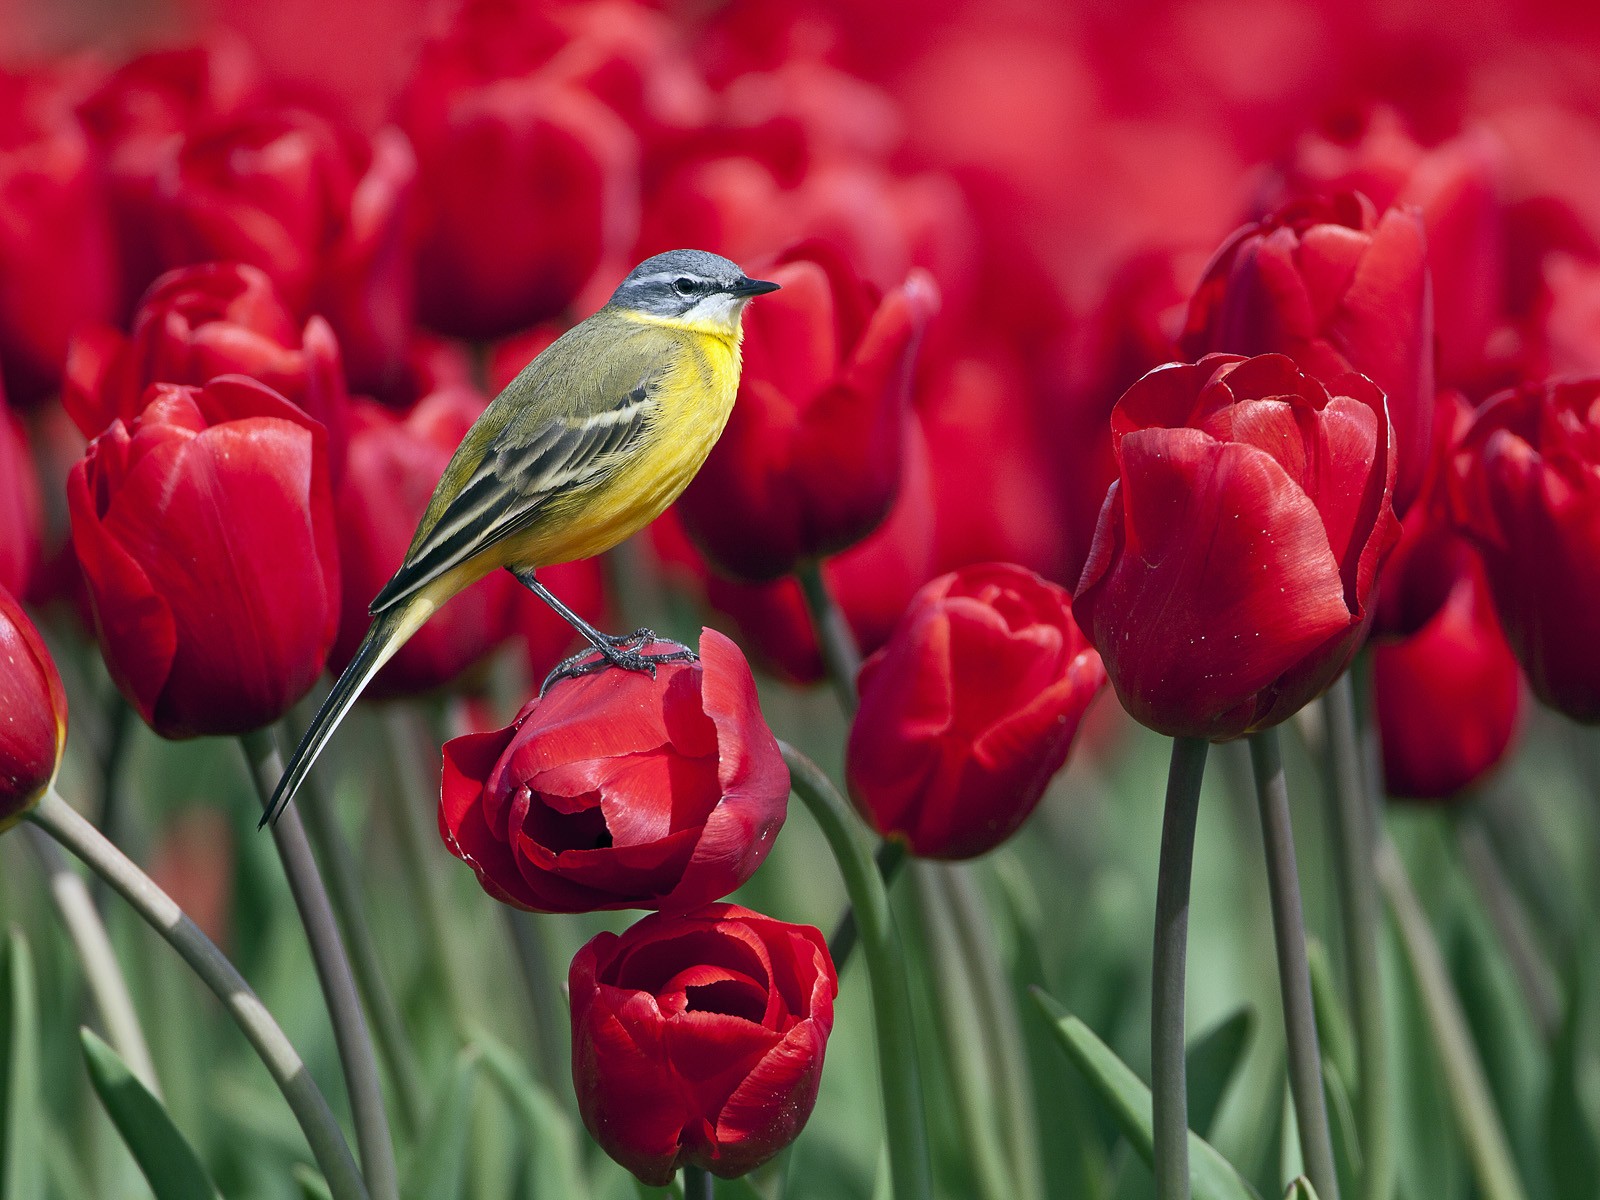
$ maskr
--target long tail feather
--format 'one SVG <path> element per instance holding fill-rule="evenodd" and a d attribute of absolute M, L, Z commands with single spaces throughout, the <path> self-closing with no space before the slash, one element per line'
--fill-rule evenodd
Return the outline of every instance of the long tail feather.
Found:
<path fill-rule="evenodd" d="M 296 793 L 318 757 L 347 713 L 375 674 L 433 611 L 433 605 L 425 601 L 415 601 L 378 615 L 371 624 L 354 657 L 342 673 L 301 739 L 283 773 L 270 803 L 258 826 L 262 828 L 275 821 Z"/>

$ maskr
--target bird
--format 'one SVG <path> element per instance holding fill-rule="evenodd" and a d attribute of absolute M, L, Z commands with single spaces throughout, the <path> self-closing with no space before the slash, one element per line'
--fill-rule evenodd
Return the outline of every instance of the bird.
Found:
<path fill-rule="evenodd" d="M 505 569 L 576 629 L 588 648 L 557 666 L 540 692 L 562 677 L 612 666 L 654 674 L 656 663 L 694 658 L 692 649 L 645 654 L 643 647 L 662 640 L 645 628 L 620 637 L 603 633 L 562 603 L 535 577 L 538 568 L 591 557 L 613 547 L 660 515 L 698 472 L 728 421 L 740 383 L 743 312 L 752 298 L 778 290 L 779 284 L 750 278 L 731 260 L 706 251 L 682 249 L 651 256 L 629 272 L 604 306 L 555 340 L 514 378 L 472 425 L 445 468 L 399 568 L 370 604 L 371 626 L 297 746 L 261 819 L 262 828 L 274 821 L 293 797 L 338 726 L 375 674 L 424 623 L 455 594 L 498 569 Z"/>

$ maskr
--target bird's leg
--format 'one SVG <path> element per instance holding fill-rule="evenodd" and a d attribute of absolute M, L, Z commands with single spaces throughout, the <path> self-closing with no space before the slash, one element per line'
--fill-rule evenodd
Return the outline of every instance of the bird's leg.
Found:
<path fill-rule="evenodd" d="M 699 660 L 696 652 L 688 646 L 659 637 L 650 629 L 642 628 L 625 635 L 609 635 L 599 630 L 567 606 L 537 580 L 532 568 L 508 568 L 516 579 L 548 605 L 574 628 L 592 647 L 567 658 L 557 665 L 541 686 L 540 695 L 561 679 L 593 673 L 611 666 L 647 673 L 654 679 L 656 664 Z M 644 654 L 639 648 L 654 642 L 666 642 L 679 648 L 673 651 Z"/>

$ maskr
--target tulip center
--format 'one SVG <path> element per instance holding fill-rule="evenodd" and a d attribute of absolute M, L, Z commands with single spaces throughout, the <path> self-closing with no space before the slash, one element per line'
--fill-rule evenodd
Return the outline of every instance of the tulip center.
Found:
<path fill-rule="evenodd" d="M 685 987 L 686 1011 L 712 1013 L 745 1019 L 757 1024 L 762 1022 L 767 1006 L 766 996 L 753 980 L 746 978 L 728 978 L 704 984 Z"/>
<path fill-rule="evenodd" d="M 586 797 L 576 798 L 571 807 L 558 808 L 541 802 L 542 797 L 531 795 L 524 826 L 526 833 L 551 852 L 559 854 L 564 851 L 608 849 L 613 846 L 613 836 L 606 822 L 598 793 L 589 793 Z"/>

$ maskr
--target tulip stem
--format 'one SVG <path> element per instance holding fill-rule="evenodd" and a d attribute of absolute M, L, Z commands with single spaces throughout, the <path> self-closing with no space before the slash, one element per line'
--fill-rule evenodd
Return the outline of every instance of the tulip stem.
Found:
<path fill-rule="evenodd" d="M 795 748 L 780 741 L 780 748 L 791 773 L 792 787 L 824 834 L 837 861 L 857 919 L 871 986 L 892 1193 L 896 1200 L 925 1199 L 932 1195 L 931 1169 L 913 1026 L 913 1017 L 904 950 L 892 916 L 887 891 L 870 855 L 855 833 L 855 820 L 846 802 L 819 767 Z"/>
<path fill-rule="evenodd" d="M 1322 1077 L 1322 1062 L 1313 1003 L 1301 899 L 1286 782 L 1276 730 L 1269 728 L 1250 736 L 1250 748 L 1261 819 L 1287 1040 L 1289 1077 L 1305 1171 L 1320 1200 L 1340 1200 Z"/>
<path fill-rule="evenodd" d="M 685 1165 L 683 1169 L 683 1200 L 714 1200 L 714 1177 L 703 1168 L 692 1165 Z"/>
<path fill-rule="evenodd" d="M 53 900 L 77 952 L 83 970 L 85 982 L 107 1032 L 110 1043 L 141 1083 L 157 1098 L 162 1097 L 158 1077 L 127 984 L 96 904 L 84 879 L 74 871 L 60 845 L 39 827 L 28 827 L 28 840 L 44 871 Z"/>
<path fill-rule="evenodd" d="M 1527 1200 L 1518 1176 L 1505 1130 L 1500 1120 L 1464 1014 L 1452 987 L 1445 961 L 1421 905 L 1412 888 L 1404 866 L 1392 844 L 1384 841 L 1377 849 L 1377 878 L 1398 926 L 1401 945 L 1415 981 L 1442 1066 L 1448 1090 L 1480 1194 L 1487 1200 Z"/>
<path fill-rule="evenodd" d="M 303 1129 L 313 1155 L 335 1200 L 367 1200 L 367 1191 L 337 1121 L 292 1044 L 235 967 L 167 894 L 53 790 L 29 814 L 29 818 L 79 858 L 124 898 L 147 923 L 169 943 L 220 1000 L 264 1064 Z"/>
<path fill-rule="evenodd" d="M 852 719 L 859 705 L 856 682 L 862 659 L 855 637 L 842 611 L 837 604 L 828 586 L 819 560 L 810 560 L 797 568 L 796 574 L 827 673 L 846 717 Z"/>
<path fill-rule="evenodd" d="M 339 930 L 297 809 L 289 804 L 271 827 L 288 883 L 306 933 L 316 971 L 328 1009 L 347 1089 L 364 1176 L 374 1200 L 398 1200 L 398 1176 L 373 1046 Z M 240 739 L 262 806 L 268 807 L 283 771 L 280 752 L 270 728 L 242 735 Z"/>
<path fill-rule="evenodd" d="M 1357 724 L 1351 671 L 1335 682 L 1323 701 L 1327 727 L 1327 779 L 1330 792 L 1336 885 L 1338 889 L 1358 1058 L 1357 1123 L 1362 1159 L 1362 1200 L 1391 1200 L 1395 1173 L 1379 942 L 1382 917 L 1375 874 L 1376 833 L 1380 818 L 1368 788 Z"/>
<path fill-rule="evenodd" d="M 859 932 L 853 908 L 846 907 L 829 942 L 830 954 L 837 970 L 841 974 L 857 943 Z M 891 887 L 907 860 L 907 845 L 900 838 L 881 841 L 874 855 L 874 862 L 885 888 Z"/>
<path fill-rule="evenodd" d="M 1185 1036 L 1185 999 L 1187 932 L 1193 853 L 1200 794 L 1210 742 L 1200 738 L 1178 737 L 1173 739 L 1159 856 L 1152 970 L 1151 1056 L 1153 1163 L 1157 1200 L 1188 1200 L 1190 1193 Z"/>

